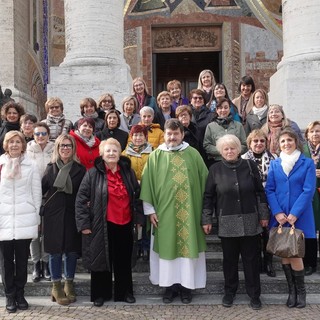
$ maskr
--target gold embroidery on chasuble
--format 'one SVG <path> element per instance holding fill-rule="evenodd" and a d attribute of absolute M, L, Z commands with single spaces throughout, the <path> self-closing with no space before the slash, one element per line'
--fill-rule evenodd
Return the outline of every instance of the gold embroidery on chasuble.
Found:
<path fill-rule="evenodd" d="M 174 152 L 171 162 L 170 170 L 172 174 L 172 179 L 174 182 L 174 187 L 173 189 L 175 201 L 176 217 L 177 244 L 178 255 L 182 257 L 189 257 L 189 252 L 190 254 L 188 243 L 190 224 L 189 208 L 190 206 L 188 200 L 187 202 L 189 196 L 188 191 L 188 183 L 185 183 L 188 178 L 187 173 L 187 169 L 184 160 L 180 155 L 181 152 Z"/>

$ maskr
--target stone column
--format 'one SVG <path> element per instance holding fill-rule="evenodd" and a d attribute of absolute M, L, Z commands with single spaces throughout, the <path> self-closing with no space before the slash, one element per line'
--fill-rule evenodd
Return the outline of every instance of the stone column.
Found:
<path fill-rule="evenodd" d="M 64 104 L 66 117 L 75 122 L 80 116 L 80 100 L 85 97 L 91 97 L 97 100 L 101 94 L 108 92 L 114 94 L 118 108 L 122 99 L 126 96 L 130 94 L 131 79 L 129 67 L 124 60 L 123 45 L 123 35 L 124 31 L 123 22 L 123 1 L 115 0 L 80 0 L 76 1 L 72 0 L 65 0 L 64 4 L 65 8 L 65 21 L 66 55 L 64 60 L 59 67 L 52 67 L 50 70 L 50 82 L 48 86 L 48 97 L 57 96 L 61 98 Z"/>
<path fill-rule="evenodd" d="M 320 18 L 320 0 L 314 0 L 302 1 L 300 0 L 282 0 L 283 24 L 283 43 L 284 55 L 277 68 L 277 72 L 270 78 L 270 92 L 269 97 L 270 103 L 277 103 L 283 105 L 287 116 L 291 119 L 297 122 L 302 129 L 306 127 L 309 122 L 320 119 L 318 102 L 320 98 L 320 26 L 319 22 Z"/>

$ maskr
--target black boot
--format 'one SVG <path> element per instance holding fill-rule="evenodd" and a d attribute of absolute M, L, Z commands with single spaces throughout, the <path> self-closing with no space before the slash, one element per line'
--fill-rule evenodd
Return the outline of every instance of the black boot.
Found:
<path fill-rule="evenodd" d="M 29 306 L 27 301 L 26 300 L 24 296 L 24 291 L 22 290 L 21 292 L 17 292 L 16 297 L 16 304 L 18 308 L 18 309 L 23 310 L 27 310 Z"/>
<path fill-rule="evenodd" d="M 42 277 L 47 281 L 51 281 L 51 276 L 49 268 L 49 266 L 48 262 L 46 262 L 42 261 Z"/>
<path fill-rule="evenodd" d="M 269 277 L 276 277 L 276 273 L 273 264 L 273 255 L 267 252 L 264 252 L 264 269 L 266 273 Z"/>
<path fill-rule="evenodd" d="M 35 282 L 39 282 L 41 277 L 41 262 L 39 261 L 34 264 L 34 270 L 32 276 L 32 281 Z"/>
<path fill-rule="evenodd" d="M 15 313 L 17 310 L 16 302 L 15 297 L 14 295 L 6 295 L 6 310 L 10 313 Z"/>
<path fill-rule="evenodd" d="M 297 300 L 296 307 L 299 308 L 304 308 L 306 305 L 306 292 L 304 278 L 304 270 L 297 271 L 293 270 L 293 274 L 295 281 L 296 290 L 297 294 Z"/>
<path fill-rule="evenodd" d="M 289 295 L 286 304 L 289 308 L 292 308 L 296 306 L 297 301 L 297 297 L 295 284 L 294 282 L 293 271 L 290 264 L 283 264 L 282 267 L 284 271 L 288 285 L 288 289 Z"/>

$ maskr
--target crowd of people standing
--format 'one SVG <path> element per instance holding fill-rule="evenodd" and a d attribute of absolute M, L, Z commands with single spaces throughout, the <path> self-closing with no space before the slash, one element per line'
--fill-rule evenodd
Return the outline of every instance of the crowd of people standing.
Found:
<path fill-rule="evenodd" d="M 223 252 L 224 293 L 221 305 L 232 307 L 239 286 L 238 265 L 240 254 L 243 265 L 246 291 L 250 299 L 250 307 L 256 310 L 261 308 L 260 272 L 266 272 L 269 277 L 276 277 L 272 254 L 266 251 L 270 228 L 279 225 L 287 226 L 294 225 L 305 233 L 306 254 L 304 258 L 283 258 L 281 262 L 288 285 L 287 307 L 303 308 L 306 304 L 305 276 L 316 272 L 318 247 L 316 234 L 320 226 L 320 121 L 309 123 L 304 138 L 296 122 L 287 118 L 281 105 L 269 105 L 266 91 L 256 87 L 252 77 L 244 75 L 239 84 L 239 96 L 231 100 L 225 85 L 217 82 L 212 71 L 207 69 L 200 73 L 197 88 L 190 91 L 188 97 L 183 96 L 181 83 L 177 80 L 170 81 L 165 91 L 160 92 L 156 98 L 150 95 L 145 81 L 140 77 L 133 80 L 132 95 L 124 98 L 118 111 L 113 95 L 109 93 L 102 94 L 98 100 L 86 96 L 80 103 L 80 119 L 73 124 L 64 114 L 63 102 L 57 97 L 49 97 L 45 105 L 46 118 L 39 122 L 36 116 L 26 113 L 22 105 L 11 100 L 2 107 L 2 123 L 0 131 L 0 265 L 6 300 L 6 310 L 11 313 L 29 308 L 24 296 L 29 252 L 34 266 L 32 281 L 37 282 L 43 279 L 52 283 L 51 299 L 61 305 L 68 305 L 76 301 L 74 278 L 78 259 L 82 256 L 82 262 L 91 273 L 91 300 L 94 306 L 99 307 L 109 300 L 135 303 L 131 269 L 139 258 L 150 262 L 150 282 L 164 288 L 163 303 L 170 303 L 179 295 L 183 304 L 190 304 L 193 290 L 206 287 L 206 235 L 212 233 L 212 226 L 216 218 Z"/>

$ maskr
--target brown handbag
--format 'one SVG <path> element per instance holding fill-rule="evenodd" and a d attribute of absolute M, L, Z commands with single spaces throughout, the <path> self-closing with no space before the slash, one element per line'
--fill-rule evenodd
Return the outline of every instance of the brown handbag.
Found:
<path fill-rule="evenodd" d="M 305 254 L 305 239 L 303 231 L 299 229 L 296 229 L 294 225 L 290 227 L 284 227 L 280 224 L 278 227 L 274 227 L 270 229 L 269 238 L 266 250 L 274 255 L 284 258 L 303 258 Z"/>

